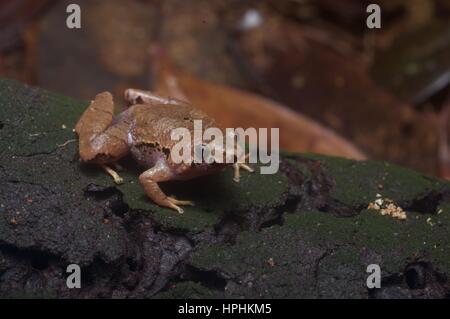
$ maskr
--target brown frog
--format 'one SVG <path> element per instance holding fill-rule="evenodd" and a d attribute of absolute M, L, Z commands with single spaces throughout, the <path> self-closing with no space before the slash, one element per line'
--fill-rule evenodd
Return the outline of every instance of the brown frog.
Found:
<path fill-rule="evenodd" d="M 186 102 L 174 99 L 161 97 L 147 91 L 128 89 L 125 93 L 125 98 L 131 106 L 115 117 L 114 112 L 113 96 L 108 92 L 99 93 L 85 111 L 76 125 L 75 130 L 79 137 L 79 154 L 82 162 L 93 163 L 99 165 L 113 178 L 116 183 L 123 183 L 122 178 L 110 166 L 116 166 L 118 161 L 129 154 L 141 165 L 146 169 L 138 178 L 146 194 L 158 205 L 172 208 L 183 214 L 183 209 L 178 205 L 194 205 L 191 201 L 178 200 L 173 197 L 166 196 L 157 183 L 173 180 L 185 180 L 219 171 L 229 164 L 214 161 L 210 163 L 180 162 L 174 162 L 170 156 L 172 148 L 178 141 L 171 139 L 171 130 L 182 127 L 194 132 L 194 120 L 201 120 L 204 128 L 215 127 L 215 121 L 200 110 Z M 234 180 L 239 182 L 239 168 L 252 172 L 253 170 L 242 161 L 235 158 L 232 164 L 234 168 Z M 216 146 L 216 152 L 229 155 L 224 148 L 219 150 Z M 192 138 L 192 145 L 196 145 L 202 141 L 196 141 Z M 237 154 L 238 147 L 235 147 L 231 155 Z"/>

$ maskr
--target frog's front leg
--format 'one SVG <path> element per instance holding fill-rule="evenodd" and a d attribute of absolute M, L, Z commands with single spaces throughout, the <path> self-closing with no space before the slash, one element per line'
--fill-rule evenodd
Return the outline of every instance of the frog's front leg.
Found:
<path fill-rule="evenodd" d="M 153 93 L 149 91 L 142 90 L 136 89 L 130 89 L 125 90 L 125 98 L 127 102 L 131 105 L 142 103 L 153 104 L 153 103 L 160 104 L 170 104 L 181 105 L 185 105 L 188 103 L 175 99 L 162 97 Z"/>
<path fill-rule="evenodd" d="M 177 205 L 195 205 L 190 201 L 184 201 L 178 200 L 172 197 L 168 197 L 161 189 L 157 183 L 160 182 L 168 181 L 173 179 L 173 175 L 172 171 L 165 162 L 164 160 L 159 160 L 152 168 L 146 171 L 139 176 L 139 180 L 144 189 L 146 193 L 156 204 L 176 210 L 181 214 L 185 211 Z"/>
<path fill-rule="evenodd" d="M 249 166 L 245 164 L 245 160 L 250 156 L 250 153 L 248 153 L 240 158 L 237 162 L 233 164 L 234 171 L 234 175 L 233 180 L 236 182 L 240 182 L 240 170 L 241 168 L 249 172 L 254 172 L 254 170 Z"/>
<path fill-rule="evenodd" d="M 235 163 L 234 165 L 233 163 L 234 173 L 233 180 L 236 182 L 240 182 L 240 170 L 241 168 L 249 172 L 254 172 L 254 170 L 250 167 L 247 165 L 243 163 Z"/>
<path fill-rule="evenodd" d="M 116 184 L 122 184 L 123 182 L 123 178 L 119 176 L 119 174 L 114 170 L 112 168 L 105 164 L 100 164 L 100 168 L 101 166 L 105 171 L 107 173 L 111 176 Z"/>
<path fill-rule="evenodd" d="M 97 95 L 85 111 L 76 125 L 75 130 L 79 137 L 79 153 L 81 161 L 96 164 L 100 166 L 110 175 L 111 175 L 116 183 L 122 183 L 122 178 L 108 165 L 114 164 L 121 158 L 127 154 L 129 150 L 126 140 L 126 123 L 119 123 L 111 126 L 113 118 L 114 107 L 112 95 L 108 92 L 104 92 Z"/>

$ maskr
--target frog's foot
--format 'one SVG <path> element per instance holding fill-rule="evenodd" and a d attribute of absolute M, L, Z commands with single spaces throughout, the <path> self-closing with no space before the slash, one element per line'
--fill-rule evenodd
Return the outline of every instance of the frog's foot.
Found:
<path fill-rule="evenodd" d="M 195 206 L 194 202 L 193 201 L 185 200 L 178 200 L 174 197 L 169 197 L 169 196 L 166 198 L 174 204 L 177 205 L 191 206 Z"/>
<path fill-rule="evenodd" d="M 184 212 L 182 208 L 177 205 L 193 205 L 193 203 L 189 201 L 183 201 L 175 199 L 176 198 L 166 196 L 157 183 L 171 180 L 173 178 L 173 174 L 171 170 L 164 161 L 160 160 L 155 165 L 155 166 L 144 172 L 139 176 L 139 180 L 144 189 L 145 193 L 157 204 L 161 206 L 170 208 L 175 210 L 181 214 Z"/>
<path fill-rule="evenodd" d="M 234 175 L 233 179 L 235 182 L 239 182 L 240 180 L 240 170 L 241 168 L 249 172 L 254 172 L 254 170 L 249 166 L 243 163 L 236 163 L 234 164 L 233 165 L 234 171 Z"/>
<path fill-rule="evenodd" d="M 167 206 L 178 211 L 178 213 L 183 214 L 184 212 L 184 210 L 180 207 L 178 205 L 184 206 L 182 205 L 194 206 L 194 204 L 192 201 L 182 200 L 178 200 L 172 197 L 167 197 L 166 199 L 168 203 L 168 205 Z"/>
<path fill-rule="evenodd" d="M 101 165 L 102 168 L 113 178 L 115 183 L 117 184 L 121 184 L 123 183 L 123 179 L 118 175 L 118 173 L 108 166 L 106 165 Z"/>

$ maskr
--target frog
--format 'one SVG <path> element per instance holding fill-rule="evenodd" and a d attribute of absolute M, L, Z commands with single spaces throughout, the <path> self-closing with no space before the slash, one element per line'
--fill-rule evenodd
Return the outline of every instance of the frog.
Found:
<path fill-rule="evenodd" d="M 204 128 L 217 127 L 216 121 L 201 110 L 186 101 L 158 95 L 150 91 L 135 89 L 128 89 L 123 93 L 128 107 L 118 114 L 113 113 L 115 108 L 112 94 L 107 91 L 97 94 L 83 113 L 75 126 L 75 131 L 78 136 L 78 152 L 80 160 L 83 164 L 92 164 L 100 167 L 111 176 L 116 184 L 122 184 L 123 180 L 117 171 L 121 168 L 118 162 L 129 155 L 143 170 L 138 179 L 146 195 L 155 203 L 160 206 L 170 208 L 183 215 L 184 210 L 179 206 L 194 205 L 191 200 L 179 200 L 173 196 L 167 196 L 160 187 L 158 183 L 170 181 L 183 181 L 210 174 L 218 173 L 226 167 L 232 165 L 234 169 L 233 180 L 238 183 L 240 179 L 240 168 L 250 172 L 255 171 L 245 163 L 245 158 L 237 158 L 237 154 L 244 154 L 238 144 L 234 145 L 233 149 L 220 148 L 207 142 L 191 139 L 191 145 L 200 145 L 205 148 L 215 146 L 215 154 L 225 156 L 224 160 L 220 161 L 216 160 L 205 162 L 195 161 L 193 155 L 189 161 L 174 161 L 170 154 L 177 141 L 172 138 L 171 133 L 174 128 L 185 128 L 190 132 L 194 132 L 194 120 L 201 120 Z M 233 134 L 226 130 L 224 134 Z"/>

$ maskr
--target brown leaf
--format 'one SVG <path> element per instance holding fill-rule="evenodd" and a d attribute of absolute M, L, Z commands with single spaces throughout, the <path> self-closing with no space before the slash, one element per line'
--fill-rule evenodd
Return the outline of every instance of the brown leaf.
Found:
<path fill-rule="evenodd" d="M 28 24 L 29 24 L 53 2 L 52 0 L 10 0 L 8 1 L 0 1 L 0 51 L 11 49 L 11 48 L 20 43 L 22 33 Z"/>
<path fill-rule="evenodd" d="M 373 82 L 368 75 L 364 65 L 352 56 L 346 55 L 323 43 L 319 43 L 305 36 L 300 25 L 265 16 L 264 24 L 257 28 L 241 33 L 237 38 L 242 58 L 260 81 L 273 92 L 276 99 L 300 113 L 304 114 L 334 129 L 364 151 L 370 157 L 412 167 L 428 173 L 437 173 L 438 167 L 437 157 L 438 141 L 438 134 L 435 117 L 428 113 L 418 113 L 409 105 L 388 93 Z"/>
<path fill-rule="evenodd" d="M 350 143 L 330 130 L 310 119 L 292 111 L 280 104 L 268 99 L 230 87 L 211 83 L 198 79 L 172 67 L 160 50 L 156 49 L 154 55 L 154 61 L 157 71 L 154 89 L 158 94 L 188 100 L 214 118 L 224 127 L 244 127 L 267 128 L 278 127 L 280 131 L 280 148 L 289 151 L 314 152 L 363 160 L 366 156 Z"/>

